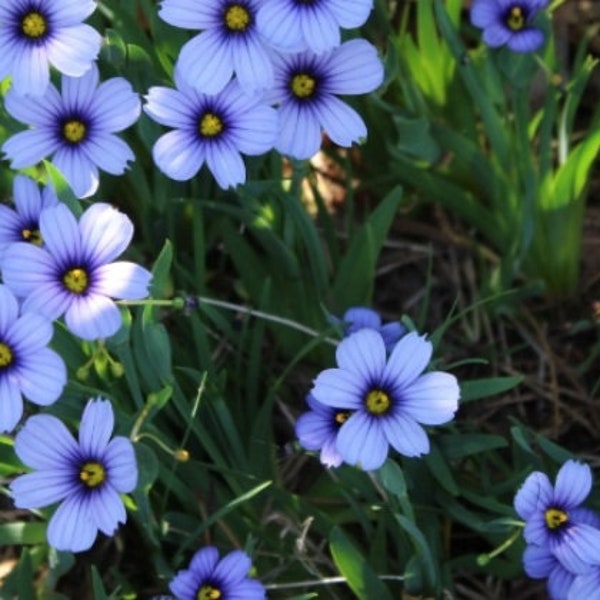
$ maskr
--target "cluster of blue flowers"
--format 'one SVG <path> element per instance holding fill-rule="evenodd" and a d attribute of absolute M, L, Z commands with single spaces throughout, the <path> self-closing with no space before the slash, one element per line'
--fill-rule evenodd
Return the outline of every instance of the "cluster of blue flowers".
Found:
<path fill-rule="evenodd" d="M 537 579 L 547 579 L 548 594 L 552 600 L 600 600 L 600 516 L 590 509 L 581 506 L 588 496 L 592 487 L 592 473 L 588 465 L 571 460 L 563 464 L 557 474 L 554 487 L 544 473 L 537 471 L 529 475 L 515 496 L 514 505 L 519 516 L 525 521 L 524 536 L 527 545 L 523 558 L 525 571 L 531 577 Z"/>
<path fill-rule="evenodd" d="M 325 370 L 318 375 L 307 399 L 311 410 L 300 417 L 296 424 L 296 433 L 302 446 L 310 450 L 320 450 L 320 459 L 323 465 L 337 467 L 344 462 L 368 470 L 375 470 L 382 466 L 388 455 L 390 445 L 401 454 L 411 457 L 424 455 L 429 452 L 429 441 L 422 425 L 438 425 L 450 421 L 458 408 L 460 391 L 456 378 L 451 374 L 437 371 L 424 373 L 431 360 L 432 344 L 416 332 L 406 333 L 404 327 L 397 323 L 382 325 L 379 316 L 369 309 L 357 307 L 345 312 L 346 336 L 337 347 L 336 358 L 338 367 Z"/>

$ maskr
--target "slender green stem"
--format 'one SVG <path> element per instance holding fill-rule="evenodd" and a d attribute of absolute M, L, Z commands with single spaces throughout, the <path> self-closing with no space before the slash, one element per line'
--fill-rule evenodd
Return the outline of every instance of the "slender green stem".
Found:
<path fill-rule="evenodd" d="M 347 578 L 340 576 L 329 577 L 316 580 L 312 580 L 274 584 L 266 584 L 264 588 L 275 590 L 290 589 L 304 587 L 312 587 L 343 583 L 347 583 Z M 394 575 L 380 575 L 377 577 L 381 580 L 400 581 L 406 580 L 406 576 Z"/>

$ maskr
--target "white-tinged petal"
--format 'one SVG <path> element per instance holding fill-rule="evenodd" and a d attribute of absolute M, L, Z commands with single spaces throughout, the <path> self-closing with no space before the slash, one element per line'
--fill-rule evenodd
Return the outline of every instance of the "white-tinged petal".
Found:
<path fill-rule="evenodd" d="M 48 10 L 53 22 L 56 26 L 65 27 L 71 26 L 81 22 L 89 16 L 95 11 L 97 4 L 95 0 L 52 0 L 49 4 Z"/>
<path fill-rule="evenodd" d="M 89 549 L 93 544 L 98 532 L 95 521 L 89 507 L 89 497 L 81 493 L 76 493 L 66 499 L 58 508 L 48 523 L 47 535 L 48 543 L 57 550 L 76 552 L 81 552 Z"/>
<path fill-rule="evenodd" d="M 98 202 L 93 204 L 84 212 L 79 221 L 79 230 L 82 242 L 82 250 L 86 258 L 94 267 L 105 264 L 113 260 L 123 253 L 129 245 L 133 236 L 134 230 L 133 224 L 129 217 L 109 204 Z"/>
<path fill-rule="evenodd" d="M 458 408 L 458 402 L 460 394 L 460 389 L 456 377 L 448 373 L 440 372 L 431 372 L 423 375 L 417 379 L 407 388 L 403 389 L 401 401 L 401 411 L 419 423 L 427 425 L 438 425 L 450 421 Z"/>
<path fill-rule="evenodd" d="M 145 97 L 146 103 L 143 108 L 145 113 L 149 115 L 153 120 L 165 126 L 182 129 L 189 127 L 195 118 L 194 114 L 199 110 L 190 97 L 178 90 L 166 87 L 154 86 L 149 89 L 148 93 Z"/>
<path fill-rule="evenodd" d="M 76 26 L 62 29 L 56 33 L 46 46 L 47 53 L 49 61 L 55 68 L 66 76 L 77 77 L 83 76 L 92 68 L 99 53 L 102 39 L 99 33 L 89 25 L 81 24 Z"/>
<path fill-rule="evenodd" d="M 152 278 L 152 274 L 146 269 L 134 263 L 125 261 L 119 261 L 98 267 L 94 274 L 94 290 L 103 295 L 118 299 L 133 300 L 142 299 L 147 297 L 149 293 L 149 288 Z"/>
<path fill-rule="evenodd" d="M 63 146 L 56 153 L 52 161 L 55 166 L 61 171 L 76 196 L 81 199 L 86 198 L 94 194 L 97 190 L 99 183 L 98 169 L 80 149 Z"/>
<path fill-rule="evenodd" d="M 205 159 L 205 145 L 201 144 L 189 131 L 175 130 L 165 134 L 158 139 L 153 148 L 153 158 L 155 163 L 162 172 L 170 178 L 179 181 L 189 180 L 198 173 Z"/>
<path fill-rule="evenodd" d="M 70 331 L 79 337 L 86 340 L 93 340 L 110 337 L 118 331 L 122 324 L 122 317 L 118 308 L 112 300 L 104 296 L 89 292 L 86 296 L 75 297 L 65 314 L 65 322 Z"/>

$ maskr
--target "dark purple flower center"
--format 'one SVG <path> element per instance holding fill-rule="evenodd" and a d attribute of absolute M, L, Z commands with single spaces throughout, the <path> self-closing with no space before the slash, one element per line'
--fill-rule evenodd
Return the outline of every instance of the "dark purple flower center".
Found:
<path fill-rule="evenodd" d="M 71 145 L 77 145 L 83 142 L 86 138 L 89 132 L 89 128 L 85 120 L 77 116 L 63 119 L 61 123 L 60 134 L 62 139 Z"/>
<path fill-rule="evenodd" d="M 9 345 L 3 342 L 0 342 L 0 372 L 5 369 L 9 367 L 14 361 L 14 354 Z"/>
<path fill-rule="evenodd" d="M 63 273 L 62 277 L 62 281 L 66 289 L 70 292 L 77 295 L 82 295 L 89 289 L 90 283 L 90 277 L 88 271 L 83 267 L 78 266 L 76 267 L 70 268 Z"/>
<path fill-rule="evenodd" d="M 200 588 L 197 593 L 196 600 L 218 600 L 222 598 L 222 593 L 220 589 L 212 584 L 203 584 Z"/>
<path fill-rule="evenodd" d="M 214 139 L 220 136 L 223 132 L 225 128 L 225 123 L 223 118 L 216 112 L 210 109 L 202 112 L 198 119 L 198 132 L 201 138 L 206 139 Z"/>
<path fill-rule="evenodd" d="M 568 523 L 569 519 L 567 512 L 559 508 L 553 507 L 549 507 L 545 512 L 545 521 L 548 528 L 555 531 L 564 527 Z"/>
<path fill-rule="evenodd" d="M 382 416 L 389 412 L 392 406 L 392 398 L 385 390 L 375 388 L 377 389 L 369 390 L 365 396 L 364 401 L 366 410 L 371 414 L 375 416 Z"/>
<path fill-rule="evenodd" d="M 18 20 L 20 29 L 19 33 L 26 38 L 32 41 L 38 41 L 46 37 L 49 31 L 49 22 L 45 15 L 38 8 L 29 8 Z"/>
<path fill-rule="evenodd" d="M 87 488 L 96 488 L 102 485 L 106 479 L 106 471 L 104 466 L 100 463 L 96 461 L 91 460 L 85 462 L 81 467 L 79 473 L 79 479 Z"/>
<path fill-rule="evenodd" d="M 504 16 L 504 21 L 507 27 L 513 31 L 521 31 L 525 27 L 529 12 L 527 8 L 519 4 L 514 4 L 508 8 Z"/>
<path fill-rule="evenodd" d="M 234 34 L 238 33 L 242 33 L 248 30 L 251 26 L 253 22 L 252 15 L 248 7 L 241 3 L 230 3 L 232 4 L 227 4 L 223 13 L 223 20 L 227 31 Z"/>
<path fill-rule="evenodd" d="M 292 75 L 289 81 L 289 84 L 292 95 L 298 100 L 302 101 L 306 101 L 314 97 L 317 92 L 318 86 L 318 81 L 316 77 L 309 73 L 304 71 L 305 72 L 297 72 Z"/>

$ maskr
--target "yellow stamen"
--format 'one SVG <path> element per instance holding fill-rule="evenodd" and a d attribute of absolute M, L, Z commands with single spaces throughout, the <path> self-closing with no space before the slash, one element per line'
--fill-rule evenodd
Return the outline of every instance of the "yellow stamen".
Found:
<path fill-rule="evenodd" d="M 351 415 L 351 412 L 347 411 L 342 411 L 344 412 L 339 412 L 335 414 L 335 422 L 341 425 L 342 424 L 346 422 Z"/>
<path fill-rule="evenodd" d="M 33 11 L 24 16 L 21 22 L 21 28 L 24 35 L 33 39 L 37 39 L 43 36 L 47 30 L 47 23 L 45 18 L 40 13 Z"/>
<path fill-rule="evenodd" d="M 85 138 L 87 130 L 85 124 L 78 120 L 74 119 L 66 122 L 63 127 L 63 135 L 66 140 L 71 143 L 75 144 L 81 142 Z"/>
<path fill-rule="evenodd" d="M 291 90 L 295 97 L 303 99 L 312 96 L 315 92 L 317 83 L 315 78 L 305 73 L 301 73 L 293 76 L 291 83 Z"/>
<path fill-rule="evenodd" d="M 563 525 L 568 521 L 568 514 L 561 509 L 553 508 L 548 508 L 545 513 L 545 520 L 548 528 L 553 529 L 557 529 Z"/>
<path fill-rule="evenodd" d="M 391 405 L 391 398 L 387 393 L 381 390 L 372 390 L 367 395 L 365 403 L 367 410 L 374 415 L 381 415 L 387 412 Z"/>
<path fill-rule="evenodd" d="M 97 462 L 87 462 L 82 467 L 79 475 L 80 479 L 87 487 L 94 488 L 102 484 L 106 478 L 106 473 L 103 465 Z"/>
<path fill-rule="evenodd" d="M 5 344 L 0 342 L 0 369 L 8 366 L 12 363 L 13 359 L 13 354 L 9 346 Z"/>
<path fill-rule="evenodd" d="M 228 29 L 235 32 L 245 31 L 249 26 L 251 18 L 247 9 L 238 4 L 233 4 L 226 9 L 225 16 L 225 22 Z"/>
<path fill-rule="evenodd" d="M 215 114 L 210 112 L 206 112 L 202 117 L 199 124 L 199 129 L 202 136 L 207 137 L 214 137 L 218 135 L 222 132 L 223 128 L 223 121 Z"/>
<path fill-rule="evenodd" d="M 23 239 L 28 242 L 33 244 L 39 247 L 43 245 L 43 240 L 41 236 L 41 232 L 37 229 L 26 229 L 28 228 L 22 230 L 21 234 Z"/>
<path fill-rule="evenodd" d="M 507 19 L 507 24 L 510 29 L 514 31 L 519 31 L 523 29 L 525 25 L 525 16 L 521 7 L 519 6 L 513 6 L 510 10 Z"/>
<path fill-rule="evenodd" d="M 89 283 L 88 275 L 84 269 L 80 268 L 73 268 L 66 272 L 63 277 L 63 282 L 68 290 L 76 294 L 82 294 L 87 290 Z"/>
<path fill-rule="evenodd" d="M 210 585 L 203 585 L 200 589 L 197 594 L 197 600 L 219 600 L 222 595 L 220 590 Z"/>

